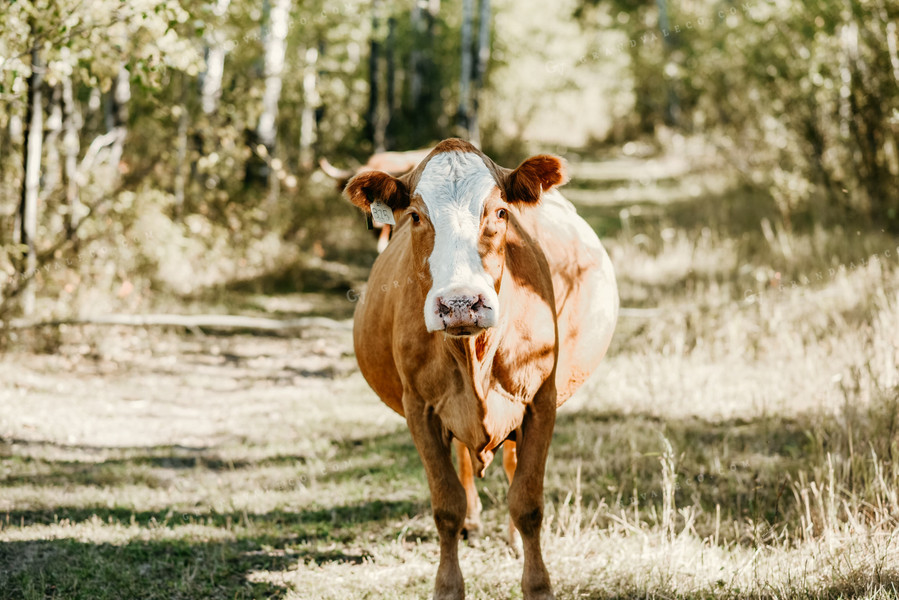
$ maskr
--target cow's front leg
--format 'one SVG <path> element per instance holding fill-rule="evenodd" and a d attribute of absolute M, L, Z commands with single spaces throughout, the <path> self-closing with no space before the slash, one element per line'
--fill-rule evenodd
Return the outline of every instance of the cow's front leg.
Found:
<path fill-rule="evenodd" d="M 406 407 L 407 422 L 414 441 L 425 468 L 431 493 L 432 510 L 440 541 L 440 560 L 436 578 L 434 600 L 460 600 L 464 598 L 464 584 L 458 558 L 458 543 L 466 512 L 466 494 L 452 463 L 450 440 L 449 434 L 443 430 L 438 418 L 424 406 L 417 412 Z"/>
<path fill-rule="evenodd" d="M 465 491 L 467 504 L 466 515 L 463 525 L 463 534 L 470 540 L 476 538 L 480 532 L 481 524 L 480 514 L 482 506 L 477 491 L 474 479 L 474 472 L 469 448 L 458 440 L 454 440 L 458 460 L 459 478 Z"/>
<path fill-rule="evenodd" d="M 555 422 L 556 393 L 551 377 L 541 388 L 526 413 L 520 429 L 520 437 L 517 441 L 517 464 L 514 478 L 510 484 L 509 499 L 510 514 L 513 522 L 521 534 L 524 558 L 522 588 L 524 600 L 554 600 L 548 572 L 543 561 L 540 541 L 543 515 L 543 488 L 545 464 Z"/>

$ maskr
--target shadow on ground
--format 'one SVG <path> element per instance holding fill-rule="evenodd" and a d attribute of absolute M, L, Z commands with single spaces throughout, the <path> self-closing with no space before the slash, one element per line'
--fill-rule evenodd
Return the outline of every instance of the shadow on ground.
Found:
<path fill-rule="evenodd" d="M 11 511 L 3 518 L 9 535 L 28 525 L 85 524 L 84 531 L 62 530 L 70 538 L 12 541 L 0 544 L 0 598 L 64 597 L 69 598 L 280 598 L 287 589 L 251 581 L 250 574 L 259 571 L 288 572 L 299 563 L 358 563 L 369 557 L 365 545 L 394 539 L 411 518 L 429 522 L 427 491 L 420 463 L 407 431 L 400 428 L 387 433 L 334 441 L 334 463 L 318 481 L 333 499 L 350 486 L 365 486 L 375 497 L 399 486 L 416 489 L 415 500 L 373 500 L 335 506 L 310 506 L 254 514 L 241 511 L 217 513 L 198 496 L 196 506 L 158 511 L 142 511 L 124 507 L 58 505 Z M 663 500 L 660 458 L 668 439 L 676 459 L 677 506 L 698 505 L 713 515 L 716 504 L 722 506 L 722 519 L 749 518 L 772 527 L 797 518 L 789 493 L 783 492 L 812 454 L 822 456 L 841 445 L 839 424 L 811 415 L 797 420 L 765 419 L 710 422 L 699 419 L 665 420 L 646 415 L 585 411 L 559 414 L 547 473 L 546 502 L 559 505 L 572 490 L 579 471 L 584 504 L 629 505 L 636 496 L 642 511 L 660 511 Z M 73 486 L 94 486 L 112 491 L 129 486 L 153 486 L 153 468 L 179 469 L 182 477 L 225 470 L 250 473 L 255 467 L 296 464 L 300 470 L 309 457 L 280 454 L 237 462 L 221 460 L 214 448 L 169 447 L 114 449 L 79 447 L 86 452 L 123 451 L 124 456 L 95 464 L 14 456 L 12 460 L 42 462 L 41 474 L 16 473 L 3 477 L 2 488 L 28 487 L 58 491 L 46 495 L 59 499 L 58 490 Z M 494 466 L 480 485 L 484 507 L 504 516 L 506 485 L 501 470 Z M 92 534 L 102 540 L 120 534 L 124 543 L 88 542 Z M 859 434 L 876 439 L 879 432 L 862 428 Z M 699 535 L 707 524 L 695 523 Z M 13 456 L 7 441 L 4 456 Z M 419 538 L 431 539 L 426 531 Z"/>
<path fill-rule="evenodd" d="M 283 598 L 287 589 L 270 584 L 251 581 L 250 574 L 261 571 L 286 572 L 304 562 L 361 564 L 370 554 L 353 544 L 359 530 L 407 519 L 427 508 L 409 501 L 375 501 L 352 505 L 289 512 L 280 510 L 261 514 L 232 513 L 136 512 L 122 508 L 59 508 L 8 513 L 9 524 L 78 523 L 112 529 L 112 535 L 137 525 L 143 531 L 134 537 L 159 537 L 160 529 L 172 539 L 130 539 L 123 543 L 90 543 L 79 539 L 31 540 L 0 543 L 0 597 L 7 599 L 46 597 L 97 599 L 104 598 Z M 214 533 L 215 540 L 203 539 Z"/>

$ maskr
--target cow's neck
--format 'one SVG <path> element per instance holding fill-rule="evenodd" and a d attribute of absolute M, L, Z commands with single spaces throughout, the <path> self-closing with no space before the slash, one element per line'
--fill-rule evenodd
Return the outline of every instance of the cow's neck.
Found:
<path fill-rule="evenodd" d="M 478 337 L 460 338 L 448 338 L 444 347 L 452 357 L 465 380 L 465 386 L 470 392 L 456 398 L 468 407 L 462 409 L 462 414 L 468 414 L 461 423 L 455 425 L 462 427 L 455 432 L 470 449 L 475 472 L 479 477 L 483 475 L 485 468 L 492 460 L 495 446 L 503 440 L 505 432 L 497 432 L 490 414 L 488 398 L 492 387 L 493 363 L 502 333 L 495 327 L 482 332 Z"/>
<path fill-rule="evenodd" d="M 458 365 L 461 372 L 465 375 L 480 406 L 485 407 L 486 398 L 491 386 L 493 362 L 502 334 L 501 325 L 484 331 L 480 335 L 462 338 L 447 338 L 445 347 Z"/>

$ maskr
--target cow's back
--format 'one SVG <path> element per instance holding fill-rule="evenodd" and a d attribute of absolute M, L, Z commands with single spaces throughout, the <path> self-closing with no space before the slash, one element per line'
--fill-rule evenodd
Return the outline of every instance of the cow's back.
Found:
<path fill-rule="evenodd" d="M 617 320 L 619 303 L 617 287 L 611 262 L 597 235 L 577 213 L 573 205 L 557 191 L 553 190 L 544 194 L 541 204 L 529 220 L 532 233 L 542 248 L 552 271 L 559 330 L 559 356 L 557 370 L 558 401 L 560 405 L 572 395 L 596 368 L 608 349 Z"/>

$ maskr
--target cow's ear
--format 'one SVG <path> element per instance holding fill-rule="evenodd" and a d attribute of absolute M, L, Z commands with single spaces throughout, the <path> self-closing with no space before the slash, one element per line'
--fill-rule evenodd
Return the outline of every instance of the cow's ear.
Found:
<path fill-rule="evenodd" d="M 563 159 L 549 155 L 538 155 L 527 159 L 508 175 L 506 187 L 507 199 L 511 204 L 517 202 L 529 204 L 538 202 L 542 193 L 567 182 L 568 178 L 566 165 Z"/>
<path fill-rule="evenodd" d="M 395 211 L 407 208 L 409 204 L 409 195 L 405 184 L 401 180 L 381 171 L 367 171 L 357 175 L 350 180 L 345 188 L 344 193 L 351 203 L 367 212 L 370 211 L 371 203 L 377 201 L 382 202 Z"/>

